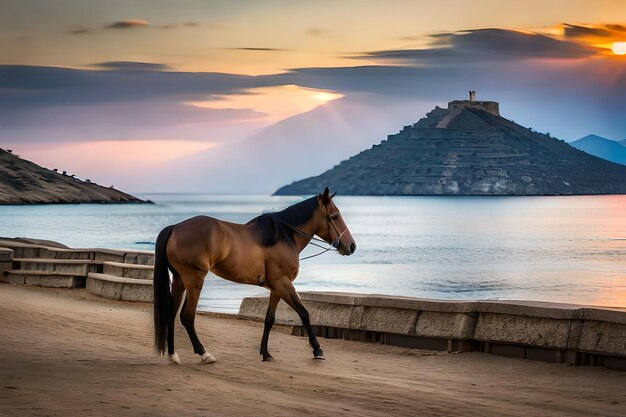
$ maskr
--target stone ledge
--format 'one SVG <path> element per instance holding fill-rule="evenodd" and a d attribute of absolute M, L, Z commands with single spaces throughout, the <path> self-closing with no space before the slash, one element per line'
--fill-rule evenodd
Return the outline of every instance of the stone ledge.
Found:
<path fill-rule="evenodd" d="M 402 334 L 431 338 L 450 338 L 461 340 L 472 339 L 476 318 L 470 308 L 470 303 L 438 302 L 434 300 L 411 299 L 407 297 L 397 297 L 354 294 L 328 293 L 328 302 L 324 301 L 326 293 L 304 292 L 299 295 L 309 311 L 312 325 L 336 328 Z M 268 297 L 246 297 L 242 302 L 239 313 L 241 316 L 258 320 L 264 320 Z M 288 325 L 300 325 L 300 318 L 282 301 L 277 308 L 276 323 Z"/>
<path fill-rule="evenodd" d="M 478 341 L 510 343 L 540 347 L 567 348 L 576 348 L 570 340 L 569 333 L 572 325 L 571 320 L 535 317 L 510 314 L 481 313 L 476 324 L 473 338 Z"/>
<path fill-rule="evenodd" d="M 603 364 L 616 367 L 626 366 L 626 308 L 604 308 L 565 304 L 529 301 L 445 301 L 347 293 L 304 292 L 299 295 L 309 311 L 314 331 L 323 336 L 392 344 L 403 346 L 449 350 L 480 350 L 490 353 L 577 364 Z M 240 309 L 240 316 L 260 320 L 264 319 L 268 301 L 267 297 L 248 297 L 243 300 Z M 284 303 L 280 303 L 276 315 L 277 323 L 295 326 L 294 335 L 303 333 L 298 316 Z"/>
<path fill-rule="evenodd" d="M 419 310 L 423 310 L 447 312 L 469 313 L 473 311 L 474 302 L 455 301 L 424 299 L 400 296 L 334 292 L 303 292 L 299 294 L 303 301 L 317 301 L 329 303 L 348 305 L 359 305 L 377 307 L 386 307 Z"/>

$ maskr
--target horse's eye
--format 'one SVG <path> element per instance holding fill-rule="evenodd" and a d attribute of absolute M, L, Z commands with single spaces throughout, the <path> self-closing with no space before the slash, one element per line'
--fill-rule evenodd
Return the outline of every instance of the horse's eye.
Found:
<path fill-rule="evenodd" d="M 330 219 L 333 220 L 337 220 L 339 216 L 339 214 L 337 213 L 330 215 Z"/>

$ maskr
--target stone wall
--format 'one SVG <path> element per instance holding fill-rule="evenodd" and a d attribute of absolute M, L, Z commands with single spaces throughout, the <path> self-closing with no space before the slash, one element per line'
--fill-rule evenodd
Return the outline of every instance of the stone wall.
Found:
<path fill-rule="evenodd" d="M 565 304 L 525 301 L 446 301 L 375 295 L 308 292 L 300 295 L 309 312 L 314 329 L 319 336 L 374 342 L 416 348 L 455 351 L 476 351 L 577 365 L 591 364 L 626 369 L 626 309 L 593 307 Z M 239 314 L 244 317 L 261 320 L 265 317 L 268 299 L 264 297 L 251 297 L 243 299 Z M 299 318 L 285 303 L 279 303 L 276 322 L 294 326 L 293 334 L 304 335 Z"/>
<path fill-rule="evenodd" d="M 458 110 L 459 111 L 465 109 L 479 110 L 483 110 L 487 112 L 496 116 L 500 116 L 499 107 L 499 103 L 494 101 L 478 101 L 460 100 L 456 100 L 448 103 L 448 111 Z"/>

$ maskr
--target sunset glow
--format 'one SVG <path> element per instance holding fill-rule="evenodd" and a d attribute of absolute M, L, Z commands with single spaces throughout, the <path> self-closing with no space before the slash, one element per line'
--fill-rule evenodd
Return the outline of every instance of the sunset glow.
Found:
<path fill-rule="evenodd" d="M 626 42 L 614 42 L 611 49 L 612 49 L 613 52 L 618 55 L 625 55 L 626 53 Z"/>
<path fill-rule="evenodd" d="M 259 116 L 269 122 L 275 122 L 291 116 L 309 111 L 318 106 L 343 97 L 343 95 L 335 92 L 302 87 L 295 85 L 285 85 L 273 87 L 265 87 L 245 90 L 243 94 L 234 94 L 217 96 L 214 100 L 185 102 L 185 104 L 196 107 L 210 109 L 252 109 L 263 114 Z"/>

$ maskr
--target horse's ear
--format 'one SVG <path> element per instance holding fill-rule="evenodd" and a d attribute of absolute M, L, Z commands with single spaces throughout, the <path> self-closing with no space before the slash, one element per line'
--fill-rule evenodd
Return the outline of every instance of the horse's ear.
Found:
<path fill-rule="evenodd" d="M 331 196 L 330 194 L 330 199 L 334 198 L 337 193 L 338 192 L 334 192 Z"/>
<path fill-rule="evenodd" d="M 322 193 L 319 197 L 320 202 L 325 205 L 329 204 L 332 197 L 329 196 L 330 193 L 328 187 L 325 187 L 323 194 Z"/>

